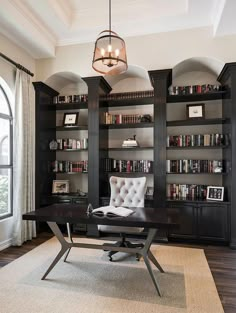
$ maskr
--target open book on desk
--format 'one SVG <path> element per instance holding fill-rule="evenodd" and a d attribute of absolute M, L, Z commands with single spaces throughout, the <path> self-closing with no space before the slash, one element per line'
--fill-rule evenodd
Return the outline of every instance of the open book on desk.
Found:
<path fill-rule="evenodd" d="M 98 215 L 101 216 L 116 217 L 114 216 L 121 217 L 126 217 L 133 213 L 133 210 L 123 207 L 105 206 L 100 207 L 95 209 L 93 209 L 92 214 Z"/>

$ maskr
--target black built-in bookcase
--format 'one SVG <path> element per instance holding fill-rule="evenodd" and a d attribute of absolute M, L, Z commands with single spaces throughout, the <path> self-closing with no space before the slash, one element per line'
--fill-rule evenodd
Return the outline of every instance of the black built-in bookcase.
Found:
<path fill-rule="evenodd" d="M 52 182 L 56 177 L 55 173 L 51 173 L 48 168 L 49 168 L 49 163 L 56 159 L 56 151 L 49 151 L 48 143 L 56 138 L 56 108 L 53 100 L 59 93 L 45 84 L 41 82 L 35 82 L 33 83 L 35 90 L 36 100 L 35 129 L 35 207 L 38 208 L 43 204 L 43 196 L 51 194 L 52 190 Z"/>
<path fill-rule="evenodd" d="M 111 87 L 103 77 L 87 77 L 83 79 L 88 87 L 88 99 L 86 104 L 88 108 L 88 196 L 83 198 L 73 195 L 51 196 L 52 182 L 56 175 L 48 172 L 47 163 L 55 159 L 55 152 L 48 152 L 47 145 L 49 141 L 56 138 L 56 106 L 53 102 L 53 97 L 59 93 L 41 82 L 34 83 L 36 94 L 36 209 L 41 205 L 56 202 L 72 202 L 90 203 L 95 207 L 106 204 L 109 198 L 109 173 L 105 172 L 102 166 L 102 160 L 109 157 L 109 129 L 123 127 L 119 125 L 102 125 L 100 117 L 102 113 L 107 111 L 112 107 L 135 106 L 153 103 L 153 124 L 147 125 L 153 127 L 153 170 L 154 194 L 152 202 L 146 201 L 147 205 L 157 207 L 157 214 L 170 211 L 180 215 L 180 228 L 174 232 L 169 234 L 169 239 L 175 239 L 218 242 L 229 244 L 236 249 L 236 209 L 236 181 L 235 177 L 236 171 L 236 142 L 236 63 L 227 63 L 218 78 L 225 91 L 202 94 L 178 95 L 168 95 L 168 88 L 172 82 L 172 69 L 149 71 L 149 75 L 154 91 L 154 96 L 126 99 L 104 100 L 104 96 L 110 93 Z M 227 172 L 222 179 L 225 190 L 225 200 L 221 202 L 206 201 L 174 200 L 167 199 L 167 177 L 166 170 L 167 148 L 166 140 L 167 136 L 167 127 L 184 125 L 188 127 L 191 134 L 191 126 L 196 125 L 223 124 L 223 133 L 230 134 L 231 140 L 230 146 L 222 148 L 223 159 L 227 166 Z M 167 103 L 186 102 L 214 101 L 222 98 L 223 106 L 222 117 L 209 120 L 189 120 L 167 121 Z M 95 229 L 89 229 L 88 234 L 98 235 Z M 115 173 L 122 176 L 126 173 Z M 75 104 L 76 108 L 80 108 L 79 104 Z"/>

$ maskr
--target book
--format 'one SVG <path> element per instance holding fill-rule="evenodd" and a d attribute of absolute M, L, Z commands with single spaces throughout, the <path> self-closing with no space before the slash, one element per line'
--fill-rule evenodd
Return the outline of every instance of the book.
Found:
<path fill-rule="evenodd" d="M 102 206 L 102 207 L 97 208 L 92 211 L 92 214 L 108 216 L 113 217 L 118 216 L 122 217 L 126 217 L 132 214 L 133 212 L 133 210 L 123 207 L 106 206 Z"/>

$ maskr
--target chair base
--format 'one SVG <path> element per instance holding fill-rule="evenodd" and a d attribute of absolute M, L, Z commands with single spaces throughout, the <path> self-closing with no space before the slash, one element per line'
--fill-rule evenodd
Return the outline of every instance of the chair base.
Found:
<path fill-rule="evenodd" d="M 136 248 L 142 248 L 145 246 L 141 243 L 132 243 L 129 241 L 125 240 L 124 236 L 123 238 L 122 236 L 122 240 L 118 241 L 117 242 L 113 244 L 108 244 L 115 247 L 119 247 Z M 116 254 L 116 253 L 120 251 L 109 251 L 108 256 L 110 261 L 112 261 L 112 255 Z M 137 252 L 136 254 L 136 260 L 138 261 L 140 260 L 140 256 Z"/>

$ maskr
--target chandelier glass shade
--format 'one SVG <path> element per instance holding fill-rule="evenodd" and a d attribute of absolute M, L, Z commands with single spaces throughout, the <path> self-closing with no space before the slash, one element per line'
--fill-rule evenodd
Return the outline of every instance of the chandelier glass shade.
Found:
<path fill-rule="evenodd" d="M 98 72 L 103 74 L 114 75 L 123 73 L 128 70 L 126 51 L 125 43 L 123 39 L 116 33 L 111 30 L 111 0 L 109 0 L 109 30 L 105 30 L 100 33 L 98 38 L 95 43 L 95 45 L 92 65 L 93 69 Z"/>

